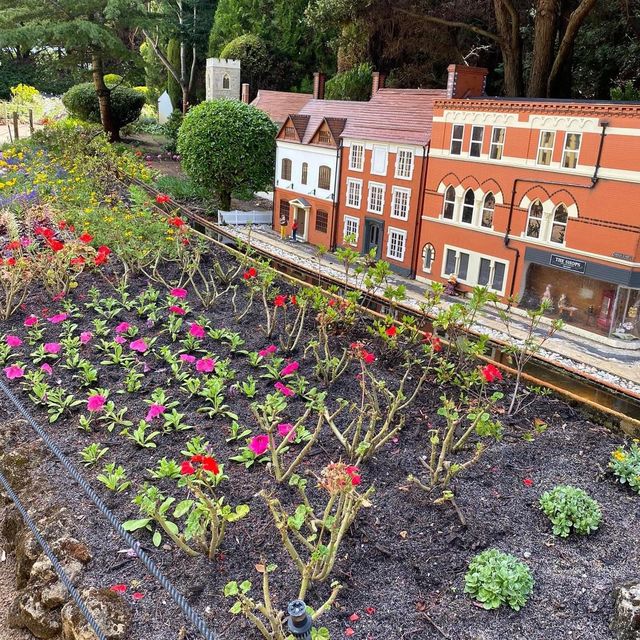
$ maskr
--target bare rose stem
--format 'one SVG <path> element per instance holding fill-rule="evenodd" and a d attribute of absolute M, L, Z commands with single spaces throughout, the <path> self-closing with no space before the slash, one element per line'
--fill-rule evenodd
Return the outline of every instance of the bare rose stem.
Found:
<path fill-rule="evenodd" d="M 168 527 L 167 522 L 163 516 L 155 509 L 153 518 L 159 523 L 162 528 L 177 545 L 181 549 L 191 557 L 197 557 L 199 553 L 186 544 L 181 537 L 177 535 Z"/>

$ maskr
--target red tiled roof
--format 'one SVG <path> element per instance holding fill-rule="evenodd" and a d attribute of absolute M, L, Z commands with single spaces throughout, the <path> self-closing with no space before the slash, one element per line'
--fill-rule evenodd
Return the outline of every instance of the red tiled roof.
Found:
<path fill-rule="evenodd" d="M 311 99 L 297 114 L 310 116 L 302 143 L 308 144 L 324 119 L 326 118 L 333 135 L 338 119 L 346 119 L 348 127 L 349 120 L 363 113 L 369 103 L 365 102 L 344 101 L 336 100 L 321 100 Z"/>
<path fill-rule="evenodd" d="M 298 113 L 312 98 L 312 94 L 279 91 L 259 90 L 251 105 L 256 107 L 263 111 L 275 122 L 281 125 L 287 118 L 291 114 Z"/>
<path fill-rule="evenodd" d="M 434 101 L 447 97 L 447 90 L 397 89 L 381 89 L 376 92 L 368 103 L 358 103 L 366 105 L 365 109 L 358 113 L 358 117 L 349 118 L 341 137 L 425 145 L 430 140 L 432 124 Z"/>

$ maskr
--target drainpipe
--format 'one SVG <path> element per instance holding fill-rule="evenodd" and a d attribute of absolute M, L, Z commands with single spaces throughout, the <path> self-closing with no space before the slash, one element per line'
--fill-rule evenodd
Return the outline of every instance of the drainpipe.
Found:
<path fill-rule="evenodd" d="M 424 202 L 428 161 L 430 150 L 430 141 L 423 145 L 423 161 L 421 171 L 419 198 L 414 233 L 410 271 L 409 277 L 415 279 L 417 274 L 419 255 L 419 246 L 421 227 L 421 221 Z"/>
<path fill-rule="evenodd" d="M 518 183 L 529 183 L 578 188 L 590 190 L 594 188 L 600 179 L 598 175 L 600 167 L 604 140 L 609 123 L 605 121 L 600 121 L 601 133 L 597 157 L 593 175 L 590 180 L 590 184 L 586 184 L 572 183 L 560 181 L 552 181 L 523 178 L 516 178 L 513 183 L 508 218 L 507 227 L 503 241 L 505 248 L 515 252 L 515 258 L 514 267 L 512 271 L 511 280 L 509 291 L 509 297 L 514 296 L 515 284 L 515 279 L 520 256 L 520 250 L 516 247 L 510 247 L 510 235 L 514 210 L 517 187 Z"/>
<path fill-rule="evenodd" d="M 331 229 L 329 243 L 329 250 L 333 252 L 336 248 L 337 244 L 337 218 L 339 206 L 341 186 L 340 173 L 341 175 L 341 162 L 343 147 L 343 139 L 340 137 L 340 142 L 336 152 L 336 169 L 334 183 L 334 201 L 332 207 L 332 214 Z"/>

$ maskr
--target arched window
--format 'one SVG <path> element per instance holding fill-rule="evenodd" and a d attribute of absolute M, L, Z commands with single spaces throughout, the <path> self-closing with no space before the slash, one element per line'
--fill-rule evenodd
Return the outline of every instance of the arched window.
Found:
<path fill-rule="evenodd" d="M 225 89 L 229 89 L 230 87 L 230 77 L 228 74 L 224 74 L 222 82 L 222 88 Z"/>
<path fill-rule="evenodd" d="M 422 253 L 423 263 L 423 271 L 427 273 L 431 272 L 432 264 L 435 257 L 435 250 L 432 244 L 429 243 L 424 246 Z"/>
<path fill-rule="evenodd" d="M 442 215 L 443 218 L 453 220 L 455 209 L 455 189 L 451 186 L 447 188 L 445 194 L 444 203 Z"/>
<path fill-rule="evenodd" d="M 539 199 L 530 204 L 527 223 L 526 236 L 534 238 L 540 238 L 541 229 L 543 214 L 543 208 Z"/>
<path fill-rule="evenodd" d="M 481 226 L 484 227 L 491 228 L 493 223 L 493 218 L 495 206 L 495 197 L 492 193 L 488 193 L 485 198 L 483 203 L 482 212 Z"/>
<path fill-rule="evenodd" d="M 473 220 L 473 216 L 475 205 L 475 195 L 473 189 L 468 189 L 465 194 L 463 203 L 461 219 L 462 222 L 468 224 L 472 224 Z"/>
<path fill-rule="evenodd" d="M 554 213 L 550 237 L 550 241 L 559 244 L 564 244 L 564 240 L 567 226 L 568 214 L 566 207 L 562 204 L 561 204 L 556 207 Z"/>
<path fill-rule="evenodd" d="M 331 168 L 328 166 L 320 166 L 319 170 L 318 181 L 318 188 L 323 189 L 329 190 L 331 187 Z"/>
<path fill-rule="evenodd" d="M 292 168 L 292 161 L 287 158 L 283 158 L 281 165 L 281 180 L 291 180 Z"/>
<path fill-rule="evenodd" d="M 303 164 L 302 162 L 301 179 L 301 184 L 306 185 L 308 181 L 308 163 L 304 162 Z"/>

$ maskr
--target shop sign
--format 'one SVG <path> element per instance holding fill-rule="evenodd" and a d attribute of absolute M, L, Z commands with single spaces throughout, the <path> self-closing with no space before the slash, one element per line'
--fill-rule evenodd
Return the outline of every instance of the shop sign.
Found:
<path fill-rule="evenodd" d="M 570 271 L 584 274 L 586 269 L 586 261 L 576 259 L 554 254 L 551 254 L 549 264 L 554 267 Z"/>
<path fill-rule="evenodd" d="M 630 261 L 634 258 L 630 255 L 618 252 L 613 252 L 612 257 L 623 260 Z"/>

